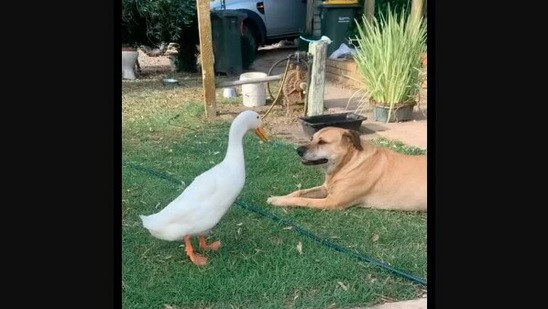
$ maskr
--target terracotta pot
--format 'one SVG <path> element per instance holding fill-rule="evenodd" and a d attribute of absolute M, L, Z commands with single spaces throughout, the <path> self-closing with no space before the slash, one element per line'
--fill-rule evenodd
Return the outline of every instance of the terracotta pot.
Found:
<path fill-rule="evenodd" d="M 138 51 L 134 50 L 130 51 L 124 51 L 122 48 L 122 77 L 123 79 L 134 80 L 136 79 L 135 68 L 138 57 Z"/>

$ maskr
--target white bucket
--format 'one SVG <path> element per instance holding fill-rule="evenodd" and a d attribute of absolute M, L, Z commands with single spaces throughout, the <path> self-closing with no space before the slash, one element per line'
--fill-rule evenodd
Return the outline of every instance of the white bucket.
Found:
<path fill-rule="evenodd" d="M 242 84 L 242 90 L 243 104 L 248 107 L 261 106 L 266 104 L 266 82 L 262 83 Z M 248 72 L 240 75 L 240 80 L 242 81 L 248 79 L 262 78 L 267 77 L 267 74 L 262 72 Z"/>

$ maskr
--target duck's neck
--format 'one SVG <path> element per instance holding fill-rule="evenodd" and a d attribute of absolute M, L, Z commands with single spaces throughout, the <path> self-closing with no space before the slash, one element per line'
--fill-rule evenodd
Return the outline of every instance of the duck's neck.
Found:
<path fill-rule="evenodd" d="M 243 138 L 247 130 L 243 126 L 243 124 L 239 123 L 234 123 L 230 128 L 229 134 L 227 151 L 225 157 L 223 161 L 228 162 L 232 164 L 238 164 L 243 165 L 244 159 L 243 142 Z"/>

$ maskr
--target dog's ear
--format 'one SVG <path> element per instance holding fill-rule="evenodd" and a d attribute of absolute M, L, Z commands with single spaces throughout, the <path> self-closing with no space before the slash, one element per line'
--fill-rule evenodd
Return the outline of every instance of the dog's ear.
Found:
<path fill-rule="evenodd" d="M 363 150 L 363 148 L 361 144 L 360 133 L 354 130 L 347 130 L 347 131 L 343 133 L 343 138 L 353 145 L 355 149 L 356 148 L 359 151 Z"/>

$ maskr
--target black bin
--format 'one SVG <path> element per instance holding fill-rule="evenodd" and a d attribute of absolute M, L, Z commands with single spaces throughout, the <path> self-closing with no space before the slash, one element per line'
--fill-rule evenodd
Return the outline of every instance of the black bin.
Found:
<path fill-rule="evenodd" d="M 361 6 L 356 4 L 322 4 L 318 6 L 320 10 L 321 31 L 322 35 L 329 37 L 333 42 L 327 46 L 327 50 L 326 57 L 329 57 L 333 52 L 339 48 L 342 43 L 348 44 L 349 31 L 355 22 L 354 20 L 358 9 L 361 9 Z"/>
<path fill-rule="evenodd" d="M 211 12 L 212 35 L 214 56 L 215 60 L 214 64 L 215 72 L 220 73 L 224 73 L 228 75 L 238 75 L 243 72 L 241 42 L 241 35 L 240 26 L 242 22 L 247 16 L 247 14 L 233 10 L 216 10 Z"/>

